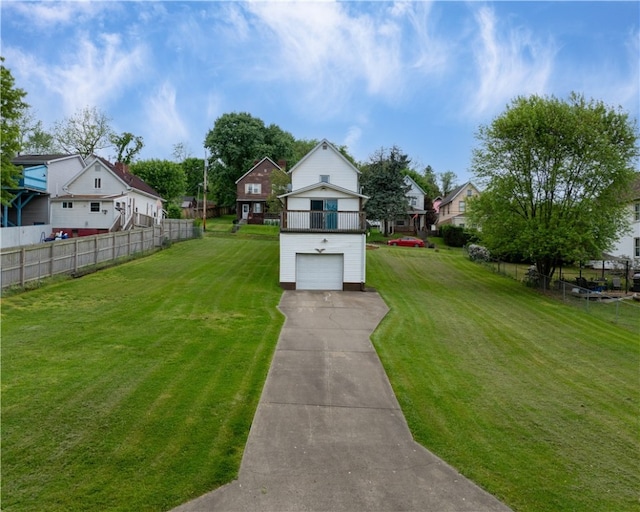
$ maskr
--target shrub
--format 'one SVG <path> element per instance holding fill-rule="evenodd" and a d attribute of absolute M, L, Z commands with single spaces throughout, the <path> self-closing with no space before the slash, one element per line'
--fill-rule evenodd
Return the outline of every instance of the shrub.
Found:
<path fill-rule="evenodd" d="M 451 247 L 462 247 L 468 243 L 470 238 L 469 234 L 465 232 L 463 227 L 459 226 L 449 225 L 445 225 L 441 227 L 441 235 L 445 244 Z"/>
<path fill-rule="evenodd" d="M 490 254 L 489 250 L 485 247 L 475 244 L 470 244 L 467 249 L 469 257 L 472 261 L 481 262 L 486 262 L 490 261 Z"/>

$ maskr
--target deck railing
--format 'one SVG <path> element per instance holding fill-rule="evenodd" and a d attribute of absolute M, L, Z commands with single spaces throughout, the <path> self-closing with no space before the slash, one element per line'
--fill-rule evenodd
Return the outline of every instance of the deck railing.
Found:
<path fill-rule="evenodd" d="M 366 218 L 364 212 L 358 211 L 333 211 L 329 210 L 313 211 L 286 210 L 282 212 L 281 225 L 281 231 L 314 232 L 338 232 L 361 233 L 366 231 Z"/>

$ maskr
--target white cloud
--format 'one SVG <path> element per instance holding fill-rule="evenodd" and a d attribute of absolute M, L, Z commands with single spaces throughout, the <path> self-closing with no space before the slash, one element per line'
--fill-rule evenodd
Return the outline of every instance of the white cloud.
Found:
<path fill-rule="evenodd" d="M 443 58 L 438 50 L 432 50 L 433 41 L 425 28 L 429 12 L 428 5 L 407 3 L 393 4 L 368 4 L 373 7 L 364 13 L 356 3 L 268 3 L 256 2 L 247 7 L 255 17 L 253 27 L 264 41 L 269 62 L 268 66 L 263 63 L 264 69 L 286 70 L 285 81 L 301 93 L 297 103 L 320 117 L 331 117 L 340 113 L 353 101 L 358 101 L 367 96 L 373 96 L 393 104 L 401 99 L 412 86 L 411 74 L 417 70 L 421 73 L 430 72 Z M 415 44 L 404 45 L 408 29 L 411 33 L 410 37 Z"/>
<path fill-rule="evenodd" d="M 77 26 L 87 22 L 105 11 L 113 8 L 115 4 L 111 2 L 98 2 L 87 0 L 82 1 L 46 2 L 36 2 L 32 1 L 20 2 L 3 2 L 3 10 L 8 9 L 28 20 L 31 25 L 49 30 L 71 25 Z"/>
<path fill-rule="evenodd" d="M 535 40 L 529 31 L 522 28 L 503 30 L 492 9 L 481 7 L 476 13 L 475 17 L 479 32 L 477 40 L 472 43 L 475 65 L 478 76 L 469 93 L 470 100 L 467 109 L 467 114 L 478 117 L 500 110 L 516 96 L 532 94 L 546 94 L 552 72 L 555 53 L 554 43 L 545 43 Z"/>
<path fill-rule="evenodd" d="M 346 136 L 344 140 L 344 144 L 349 150 L 353 155 L 353 152 L 358 145 L 362 135 L 362 129 L 358 126 L 353 125 L 349 127 L 349 128 Z"/>
<path fill-rule="evenodd" d="M 176 91 L 174 87 L 171 83 L 164 81 L 152 94 L 146 101 L 145 106 L 147 134 L 145 137 L 145 142 L 149 139 L 149 146 L 157 149 L 156 153 L 159 154 L 169 153 L 174 144 L 180 141 L 189 140 L 189 134 L 185 124 L 180 115 L 176 100 Z M 159 148 L 166 148 L 166 151 L 159 150 Z"/>

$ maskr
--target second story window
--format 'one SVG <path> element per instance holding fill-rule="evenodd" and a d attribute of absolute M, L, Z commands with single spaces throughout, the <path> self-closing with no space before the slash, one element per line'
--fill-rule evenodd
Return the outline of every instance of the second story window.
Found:
<path fill-rule="evenodd" d="M 245 193 L 248 194 L 260 194 L 261 192 L 261 184 L 257 183 L 249 183 L 245 184 Z"/>
<path fill-rule="evenodd" d="M 635 204 L 634 202 L 634 220 L 636 221 L 640 221 L 640 202 L 636 202 Z"/>
<path fill-rule="evenodd" d="M 459 201 L 459 212 L 465 212 L 465 210 L 466 206 L 464 201 Z"/>
<path fill-rule="evenodd" d="M 93 212 L 99 212 L 100 210 L 100 203 L 98 202 L 91 202 L 90 205 L 90 211 Z"/>
<path fill-rule="evenodd" d="M 414 196 L 410 196 L 409 199 L 410 206 L 416 206 L 417 204 L 417 198 Z"/>
<path fill-rule="evenodd" d="M 471 189 L 467 189 L 467 197 L 471 197 L 472 195 L 472 191 Z"/>
<path fill-rule="evenodd" d="M 94 188 L 96 189 L 100 189 L 101 187 L 101 178 L 95 178 L 94 181 Z"/>
<path fill-rule="evenodd" d="M 69 201 L 64 201 L 62 204 L 62 208 L 64 209 L 68 209 L 73 208 L 73 202 Z"/>

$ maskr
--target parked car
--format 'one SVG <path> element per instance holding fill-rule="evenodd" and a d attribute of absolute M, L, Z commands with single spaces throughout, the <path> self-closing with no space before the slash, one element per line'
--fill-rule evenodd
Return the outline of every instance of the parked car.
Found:
<path fill-rule="evenodd" d="M 386 245 L 395 246 L 418 247 L 425 247 L 424 241 L 418 238 L 414 237 L 403 237 L 396 239 L 388 240 Z"/>

